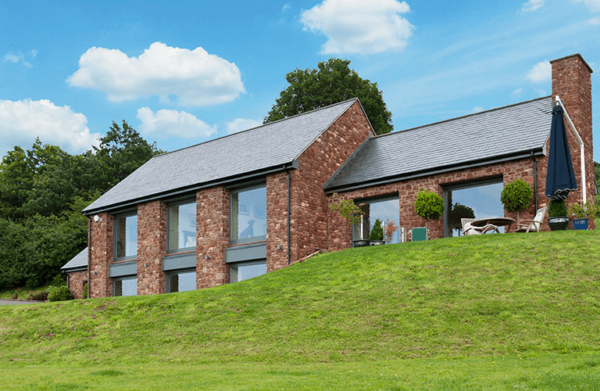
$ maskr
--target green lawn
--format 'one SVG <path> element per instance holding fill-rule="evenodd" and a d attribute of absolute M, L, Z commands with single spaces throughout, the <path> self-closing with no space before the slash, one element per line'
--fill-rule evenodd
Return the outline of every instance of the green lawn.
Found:
<path fill-rule="evenodd" d="M 245 282 L 192 292 L 142 297 L 100 299 L 0 308 L 0 371 L 13 379 L 0 382 L 0 388 L 7 384 L 52 389 L 75 389 L 139 384 L 143 388 L 172 383 L 171 372 L 192 388 L 239 389 L 339 388 L 342 383 L 353 389 L 492 388 L 505 389 L 509 384 L 540 389 L 562 389 L 557 385 L 599 387 L 596 363 L 600 363 L 600 235 L 594 231 L 567 231 L 549 233 L 490 235 L 354 249 L 317 256 L 305 262 Z M 369 376 L 351 372 L 362 368 Z M 120 372 L 95 373 L 110 368 Z M 391 379 L 392 371 L 403 380 Z"/>

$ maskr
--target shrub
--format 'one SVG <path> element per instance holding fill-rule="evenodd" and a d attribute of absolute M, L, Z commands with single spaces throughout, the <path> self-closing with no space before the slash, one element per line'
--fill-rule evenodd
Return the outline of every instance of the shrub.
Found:
<path fill-rule="evenodd" d="M 390 218 L 386 219 L 386 224 L 384 229 L 385 231 L 386 242 L 389 244 L 393 239 L 393 234 L 397 231 L 397 227 L 394 220 L 390 221 L 389 219 Z"/>
<path fill-rule="evenodd" d="M 428 232 L 428 219 L 438 220 L 441 218 L 444 211 L 443 199 L 437 194 L 428 190 L 420 189 L 415 202 L 414 207 L 416 214 L 422 218 L 426 219 L 426 227 Z"/>
<path fill-rule="evenodd" d="M 44 291 L 40 292 L 34 293 L 30 296 L 30 299 L 38 301 L 46 301 L 48 298 L 48 293 Z"/>
<path fill-rule="evenodd" d="M 567 208 L 565 204 L 564 200 L 557 200 L 555 201 L 551 201 L 549 206 L 548 213 L 548 214 L 550 218 L 555 217 L 567 217 Z"/>
<path fill-rule="evenodd" d="M 527 208 L 531 202 L 533 195 L 533 191 L 528 183 L 521 179 L 518 179 L 513 182 L 506 185 L 501 194 L 501 201 L 504 205 L 504 209 L 509 212 L 517 212 L 517 223 L 519 226 L 519 212 Z"/>
<path fill-rule="evenodd" d="M 66 282 L 65 275 L 62 273 L 58 273 L 52 280 L 50 284 L 52 286 L 57 286 L 55 287 L 62 286 L 66 286 Z"/>
<path fill-rule="evenodd" d="M 359 206 L 355 205 L 353 200 L 346 199 L 348 200 L 341 200 L 335 204 L 329 205 L 330 210 L 339 212 L 342 217 L 348 221 L 350 225 L 355 225 L 361 223 L 361 217 L 364 213 Z M 334 193 L 331 199 L 335 199 L 339 197 L 338 193 Z"/>
<path fill-rule="evenodd" d="M 578 219 L 586 218 L 594 220 L 597 214 L 600 210 L 600 208 L 595 204 L 595 200 L 590 200 L 584 205 L 577 203 L 571 204 L 568 208 L 568 214 L 573 216 Z"/>
<path fill-rule="evenodd" d="M 369 238 L 371 240 L 383 240 L 383 234 L 382 222 L 378 219 L 377 218 L 372 229 L 370 233 Z"/>
<path fill-rule="evenodd" d="M 48 295 L 48 299 L 50 302 L 59 301 L 71 300 L 74 299 L 74 298 L 70 291 L 68 287 L 64 286 L 60 286 L 62 287 L 55 287 L 51 288 L 49 293 Z"/>
<path fill-rule="evenodd" d="M 86 283 L 83 288 L 83 290 L 82 295 L 83 299 L 87 299 L 88 297 L 88 283 Z"/>

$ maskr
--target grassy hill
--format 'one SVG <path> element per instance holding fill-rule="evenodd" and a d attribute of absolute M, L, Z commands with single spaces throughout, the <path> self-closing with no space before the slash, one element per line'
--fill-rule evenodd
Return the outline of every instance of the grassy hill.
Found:
<path fill-rule="evenodd" d="M 300 264 L 244 282 L 192 292 L 140 297 L 113 298 L 0 308 L 0 362 L 16 362 L 33 364 L 106 365 L 152 363 L 301 363 L 368 362 L 412 358 L 444 359 L 460 357 L 531 356 L 550 353 L 597 352 L 600 348 L 600 248 L 600 235 L 594 231 L 568 231 L 548 233 L 497 235 L 458 238 L 356 249 L 320 255 Z"/>

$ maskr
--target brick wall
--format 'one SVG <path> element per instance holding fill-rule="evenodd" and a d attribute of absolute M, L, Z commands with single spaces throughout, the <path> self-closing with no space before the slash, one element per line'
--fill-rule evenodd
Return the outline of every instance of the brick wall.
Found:
<path fill-rule="evenodd" d="M 199 191 L 196 196 L 197 208 L 197 234 L 196 261 L 197 289 L 206 288 L 221 285 L 228 282 L 228 268 L 224 261 L 225 251 L 229 243 L 229 191 L 221 186 Z"/>
<path fill-rule="evenodd" d="M 87 270 L 81 271 L 76 272 L 68 273 L 69 279 L 69 288 L 71 292 L 75 299 L 80 300 L 78 299 L 83 299 L 83 290 L 85 283 L 88 279 L 88 274 Z"/>
<path fill-rule="evenodd" d="M 593 148 L 592 119 L 592 108 L 591 69 L 579 54 L 574 55 L 551 61 L 552 67 L 552 89 L 553 99 L 558 95 L 564 102 L 565 107 L 584 143 L 585 149 L 586 186 L 587 200 L 594 199 L 595 188 L 594 183 Z M 571 131 L 565 117 L 565 124 L 567 128 L 568 140 L 578 187 L 577 191 L 571 193 L 566 204 L 582 201 L 583 197 L 581 173 L 581 155 L 578 141 Z M 591 229 L 595 229 L 595 224 L 590 221 Z"/>
<path fill-rule="evenodd" d="M 138 205 L 137 246 L 137 295 L 143 295 L 166 293 L 166 287 L 165 274 L 162 270 L 162 259 L 166 254 L 166 205 L 159 201 L 155 201 Z"/>
<path fill-rule="evenodd" d="M 91 227 L 91 237 L 92 241 L 90 266 L 91 270 L 91 298 L 102 297 L 108 297 L 112 296 L 112 280 L 109 276 L 109 267 L 113 259 L 113 217 L 107 213 L 99 213 L 99 221 L 95 222 L 92 218 Z"/>
<path fill-rule="evenodd" d="M 267 272 L 287 266 L 288 255 L 288 236 L 287 231 L 288 209 L 287 191 L 288 189 L 288 181 L 287 172 L 268 175 L 266 187 L 267 201 Z M 277 248 L 281 245 L 281 249 Z"/>

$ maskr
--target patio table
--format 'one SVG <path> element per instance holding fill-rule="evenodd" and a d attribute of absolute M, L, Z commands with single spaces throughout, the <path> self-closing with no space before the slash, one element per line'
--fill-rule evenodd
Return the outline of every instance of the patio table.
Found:
<path fill-rule="evenodd" d="M 505 226 L 509 226 L 515 222 L 515 220 L 511 218 L 499 217 L 490 217 L 492 218 L 488 218 L 478 219 L 472 222 L 471 223 L 472 226 L 477 227 L 483 227 L 489 224 L 496 225 L 494 226 L 500 227 Z"/>

